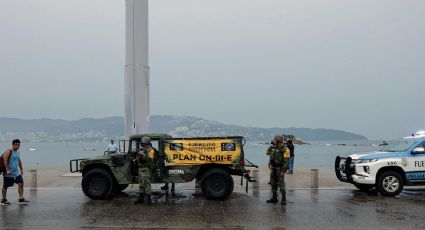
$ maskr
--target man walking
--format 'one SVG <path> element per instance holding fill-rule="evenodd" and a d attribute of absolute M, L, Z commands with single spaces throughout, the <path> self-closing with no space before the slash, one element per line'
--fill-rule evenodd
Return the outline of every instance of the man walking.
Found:
<path fill-rule="evenodd" d="M 151 173 L 153 166 L 154 162 L 153 160 L 155 156 L 157 151 L 152 147 L 151 140 L 149 137 L 145 136 L 141 138 L 141 142 L 143 149 L 139 151 L 136 157 L 137 162 L 139 166 L 138 176 L 139 182 L 139 196 L 135 203 L 145 203 L 150 205 L 152 203 L 151 196 Z"/>
<path fill-rule="evenodd" d="M 271 146 L 268 150 L 269 154 L 269 162 L 268 166 L 271 171 L 271 186 L 273 195 L 271 199 L 267 200 L 267 203 L 278 203 L 277 192 L 278 188 L 280 189 L 282 196 L 281 205 L 286 205 L 286 188 L 284 175 L 288 168 L 288 159 L 284 155 L 287 150 L 283 143 L 283 137 L 279 135 L 274 136 L 275 141 L 275 145 Z"/>
<path fill-rule="evenodd" d="M 19 198 L 18 203 L 22 204 L 26 204 L 30 202 L 23 197 L 24 189 L 24 182 L 22 177 L 23 171 L 22 163 L 20 159 L 20 154 L 19 150 L 20 146 L 20 139 L 16 139 L 12 141 L 12 149 L 6 150 L 3 154 L 3 162 L 0 163 L 4 164 L 6 171 L 3 176 L 3 180 L 2 195 L 1 205 L 10 205 L 10 202 L 7 201 L 7 187 L 11 187 L 15 184 L 18 184 L 18 190 Z"/>

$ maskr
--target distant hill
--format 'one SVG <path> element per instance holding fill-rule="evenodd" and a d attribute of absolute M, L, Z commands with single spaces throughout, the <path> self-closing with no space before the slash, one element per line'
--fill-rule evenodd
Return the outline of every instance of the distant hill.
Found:
<path fill-rule="evenodd" d="M 253 141 L 267 141 L 276 134 L 291 134 L 305 141 L 351 140 L 363 140 L 368 138 L 361 135 L 338 130 L 326 129 L 294 128 L 269 128 L 247 127 L 225 124 L 200 118 L 188 116 L 153 115 L 151 118 L 151 128 L 152 132 L 163 133 L 167 133 L 173 136 L 178 137 L 209 136 L 219 136 L 242 135 L 248 140 Z M 86 118 L 78 120 L 38 119 L 32 119 L 0 118 L 0 141 L 5 141 L 17 137 L 31 141 L 45 141 L 49 142 L 66 141 L 99 141 L 106 140 L 110 138 L 123 138 L 124 119 L 121 117 L 109 117 L 98 119 Z"/>

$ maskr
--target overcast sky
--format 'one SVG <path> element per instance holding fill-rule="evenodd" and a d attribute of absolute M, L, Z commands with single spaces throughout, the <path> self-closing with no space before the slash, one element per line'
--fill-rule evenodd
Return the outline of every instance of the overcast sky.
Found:
<path fill-rule="evenodd" d="M 150 0 L 150 16 L 151 114 L 190 115 L 227 123 L 247 126 L 332 128 L 355 132 L 373 139 L 395 138 L 425 127 L 425 73 L 425 1 L 420 0 L 224 0 Z M 0 0 L 0 117 L 77 119 L 87 117 L 123 116 L 123 73 L 125 58 L 125 0 Z"/>

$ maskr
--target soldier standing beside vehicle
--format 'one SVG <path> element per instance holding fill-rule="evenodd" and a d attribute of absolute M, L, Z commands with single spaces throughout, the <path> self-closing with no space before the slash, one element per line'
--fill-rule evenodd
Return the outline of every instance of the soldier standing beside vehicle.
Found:
<path fill-rule="evenodd" d="M 150 205 L 152 203 L 151 196 L 151 173 L 153 168 L 154 162 L 153 160 L 155 156 L 157 151 L 152 147 L 151 140 L 149 137 L 145 136 L 141 138 L 141 143 L 144 149 L 139 150 L 136 157 L 136 161 L 139 167 L 138 173 L 139 187 L 139 191 L 140 193 L 138 198 L 135 203 L 145 203 Z"/>
<path fill-rule="evenodd" d="M 275 139 L 275 145 L 270 147 L 268 150 L 269 158 L 269 162 L 268 166 L 271 171 L 271 186 L 273 195 L 271 199 L 267 200 L 267 203 L 278 203 L 277 193 L 278 187 L 282 194 L 281 206 L 286 204 L 286 192 L 285 177 L 284 179 L 285 173 L 288 169 L 288 159 L 284 156 L 287 149 L 284 145 L 283 141 L 283 137 L 277 134 L 274 139 Z"/>
<path fill-rule="evenodd" d="M 268 155 L 269 157 L 272 152 L 273 151 L 274 151 L 276 141 L 275 143 L 275 141 L 274 137 L 273 137 L 270 143 L 270 145 L 267 150 L 266 153 L 267 157 Z M 271 172 L 270 174 L 269 183 L 267 184 L 271 185 L 272 176 Z"/>

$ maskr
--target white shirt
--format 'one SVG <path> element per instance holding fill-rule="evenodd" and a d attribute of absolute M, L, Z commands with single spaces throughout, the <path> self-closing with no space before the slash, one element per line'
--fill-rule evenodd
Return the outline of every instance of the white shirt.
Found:
<path fill-rule="evenodd" d="M 110 143 L 108 146 L 108 151 L 113 152 L 117 152 L 118 148 L 116 144 L 115 143 L 113 144 Z"/>

